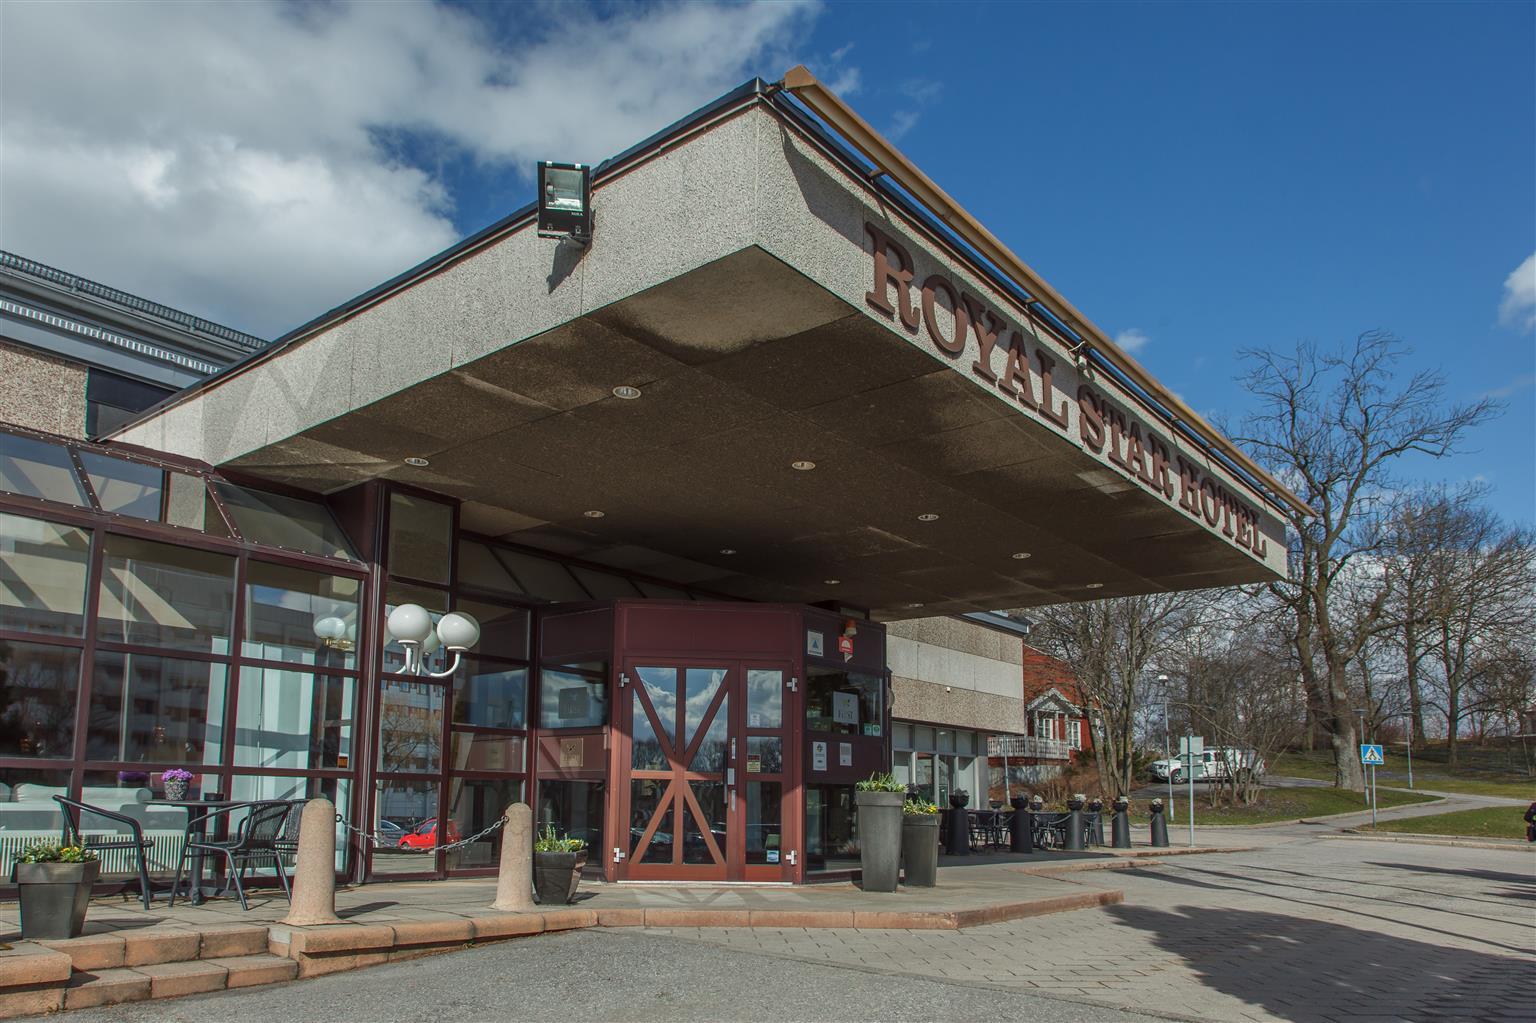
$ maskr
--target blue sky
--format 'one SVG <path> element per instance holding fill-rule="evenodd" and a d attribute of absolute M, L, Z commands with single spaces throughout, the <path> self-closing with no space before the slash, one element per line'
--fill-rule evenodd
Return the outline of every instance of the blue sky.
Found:
<path fill-rule="evenodd" d="M 5 247 L 272 337 L 530 200 L 534 158 L 609 156 L 756 73 L 770 79 L 804 61 L 1047 279 L 1200 411 L 1238 417 L 1249 399 L 1235 383 L 1239 348 L 1335 342 L 1371 328 L 1391 329 L 1413 345 L 1412 366 L 1442 367 L 1453 399 L 1499 394 L 1509 411 L 1470 439 L 1471 453 L 1410 469 L 1426 480 L 1486 480 L 1503 515 L 1536 523 L 1536 334 L 1536 74 L 1536 4 L 857 4 L 691 5 L 301 4 L 251 2 L 238 5 L 6 4 L 0 68 L 5 95 L 0 212 Z M 75 41 L 67 55 L 45 42 L 62 34 Z"/>

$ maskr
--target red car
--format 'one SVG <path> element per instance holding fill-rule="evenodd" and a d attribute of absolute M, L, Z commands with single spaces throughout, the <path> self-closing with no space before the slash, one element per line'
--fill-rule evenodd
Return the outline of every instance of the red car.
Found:
<path fill-rule="evenodd" d="M 438 821 L 431 820 L 422 824 L 412 831 L 402 836 L 399 841 L 399 848 L 404 849 L 425 851 L 435 849 L 438 843 L 437 834 Z M 450 820 L 447 831 L 449 844 L 458 841 L 460 836 L 454 823 Z"/>

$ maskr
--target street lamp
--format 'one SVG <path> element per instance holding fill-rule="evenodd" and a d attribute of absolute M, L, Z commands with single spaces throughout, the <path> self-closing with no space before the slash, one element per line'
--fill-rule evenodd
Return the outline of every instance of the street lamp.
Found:
<path fill-rule="evenodd" d="M 1157 677 L 1158 682 L 1164 684 L 1164 699 L 1163 703 L 1165 731 L 1165 762 L 1171 760 L 1171 726 L 1169 708 L 1169 702 L 1166 695 L 1166 685 L 1170 680 L 1168 675 L 1160 673 Z M 1167 804 L 1170 824 L 1176 822 L 1174 806 L 1172 772 L 1171 764 L 1168 771 L 1168 797 Z"/>

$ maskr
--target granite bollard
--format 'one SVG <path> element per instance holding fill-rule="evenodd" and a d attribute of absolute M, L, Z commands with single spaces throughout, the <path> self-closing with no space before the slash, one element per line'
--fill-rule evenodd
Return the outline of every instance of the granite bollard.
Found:
<path fill-rule="evenodd" d="M 505 811 L 507 822 L 502 843 L 495 901 L 490 908 L 506 912 L 532 912 L 535 908 L 532 898 L 532 864 L 533 818 L 531 807 L 524 803 L 513 803 Z"/>
<path fill-rule="evenodd" d="M 301 814 L 297 859 L 292 881 L 292 894 L 289 914 L 279 922 L 286 925 L 305 926 L 343 923 L 335 913 L 336 812 L 333 802 L 323 797 L 306 802 Z"/>

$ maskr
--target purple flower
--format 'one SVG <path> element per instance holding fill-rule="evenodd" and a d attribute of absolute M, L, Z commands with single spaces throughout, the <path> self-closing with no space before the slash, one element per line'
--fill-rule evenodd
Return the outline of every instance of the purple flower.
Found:
<path fill-rule="evenodd" d="M 162 775 L 162 781 L 167 782 L 174 781 L 191 782 L 194 776 L 191 772 L 176 767 L 166 771 Z"/>

